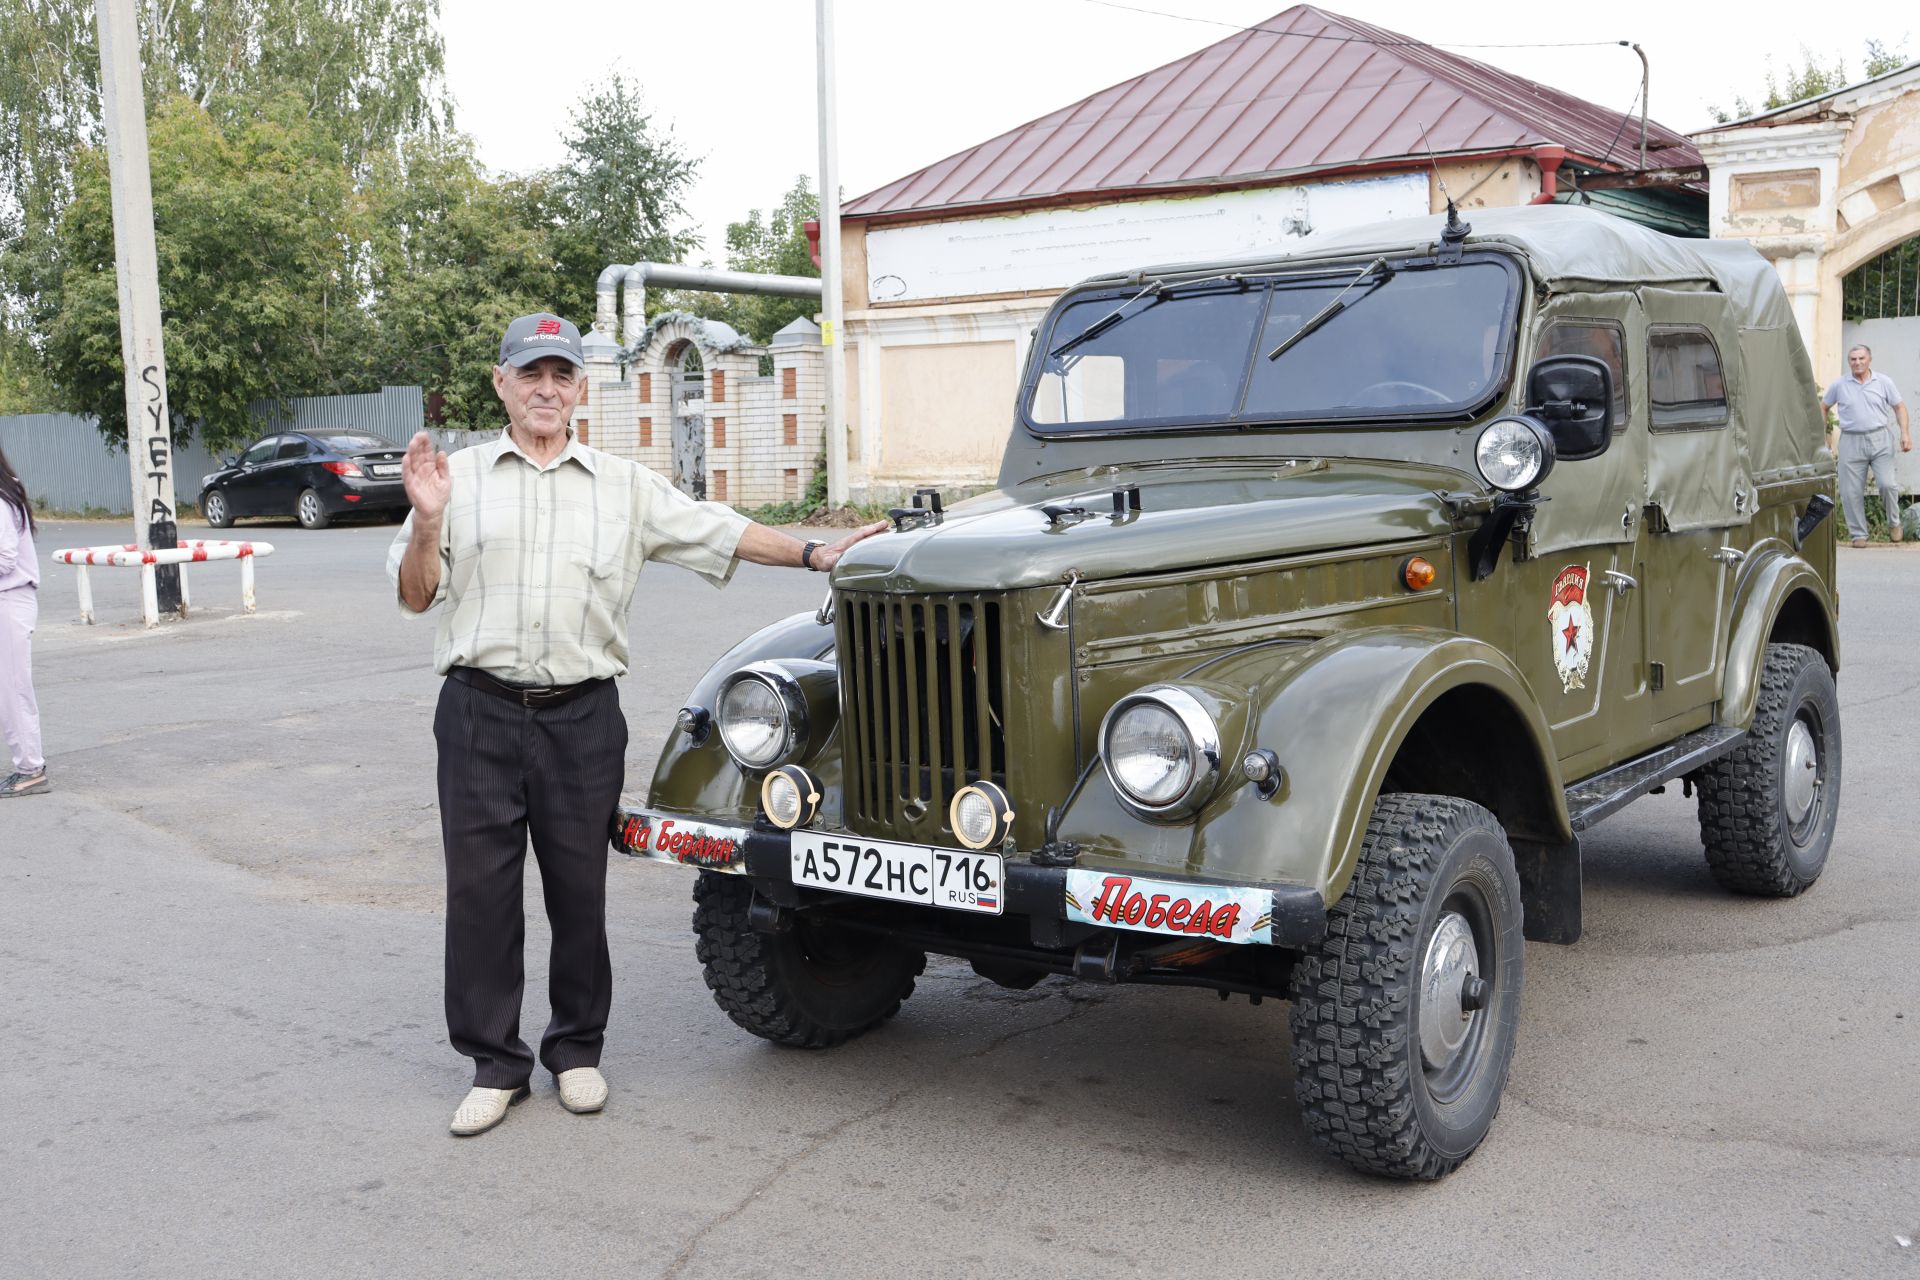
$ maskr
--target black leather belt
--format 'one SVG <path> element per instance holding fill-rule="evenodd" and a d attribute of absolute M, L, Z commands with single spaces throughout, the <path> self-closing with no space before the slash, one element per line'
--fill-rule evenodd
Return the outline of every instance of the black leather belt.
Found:
<path fill-rule="evenodd" d="M 592 679 L 568 685 L 550 686 L 523 686 L 501 680 L 477 669 L 464 667 L 453 667 L 448 675 L 477 690 L 518 704 L 529 709 L 541 709 L 561 705 L 576 699 L 607 683 L 606 678 Z"/>

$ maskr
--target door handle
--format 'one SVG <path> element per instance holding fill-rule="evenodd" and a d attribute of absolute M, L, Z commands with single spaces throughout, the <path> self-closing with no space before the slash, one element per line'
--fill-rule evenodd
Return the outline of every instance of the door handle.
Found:
<path fill-rule="evenodd" d="M 1630 575 L 1616 571 L 1608 570 L 1603 573 L 1604 585 L 1612 589 L 1617 597 L 1622 596 L 1638 587 L 1638 581 Z"/>
<path fill-rule="evenodd" d="M 1716 550 L 1708 553 L 1711 559 L 1731 566 L 1740 564 L 1746 557 L 1747 552 L 1730 546 L 1722 546 Z"/>

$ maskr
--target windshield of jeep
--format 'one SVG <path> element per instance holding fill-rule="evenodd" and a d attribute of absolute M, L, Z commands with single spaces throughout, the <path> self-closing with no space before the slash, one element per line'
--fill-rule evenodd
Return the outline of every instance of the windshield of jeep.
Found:
<path fill-rule="evenodd" d="M 1512 361 L 1520 278 L 1506 259 L 1487 255 L 1452 263 L 1388 263 L 1357 279 L 1355 266 L 1281 276 L 1259 276 L 1097 290 L 1071 299 L 1053 311 L 1023 402 L 1029 426 L 1043 432 L 1223 424 L 1256 425 L 1369 419 L 1458 418 L 1482 408 L 1503 385 Z M 1289 346 L 1287 341 L 1337 299 L 1337 310 Z"/>

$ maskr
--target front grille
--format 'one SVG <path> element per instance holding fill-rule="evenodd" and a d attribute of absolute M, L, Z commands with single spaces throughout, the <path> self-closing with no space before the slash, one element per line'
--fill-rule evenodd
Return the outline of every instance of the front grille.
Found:
<path fill-rule="evenodd" d="M 835 614 L 842 702 L 847 818 L 887 828 L 946 827 L 948 803 L 958 789 L 979 778 L 1006 784 L 1005 691 L 1003 667 L 1002 606 L 997 598 L 974 595 L 910 597 L 841 593 Z"/>

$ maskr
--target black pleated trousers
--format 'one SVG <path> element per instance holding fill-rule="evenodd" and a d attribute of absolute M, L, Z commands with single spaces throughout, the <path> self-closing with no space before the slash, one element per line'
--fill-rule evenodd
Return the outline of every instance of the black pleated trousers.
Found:
<path fill-rule="evenodd" d="M 524 980 L 524 862 L 529 836 L 537 859 L 552 937 L 549 978 L 551 1018 L 540 1047 L 539 1062 L 554 1073 L 599 1063 L 611 998 L 611 971 L 605 920 L 605 895 L 610 823 L 622 783 L 627 727 L 612 680 L 561 706 L 531 710 L 450 677 L 444 681 L 433 726 L 438 749 L 438 790 L 448 886 L 445 957 L 445 1007 L 452 1047 L 475 1060 L 475 1087 L 514 1088 L 529 1080 L 535 1060 L 519 1029 Z"/>

